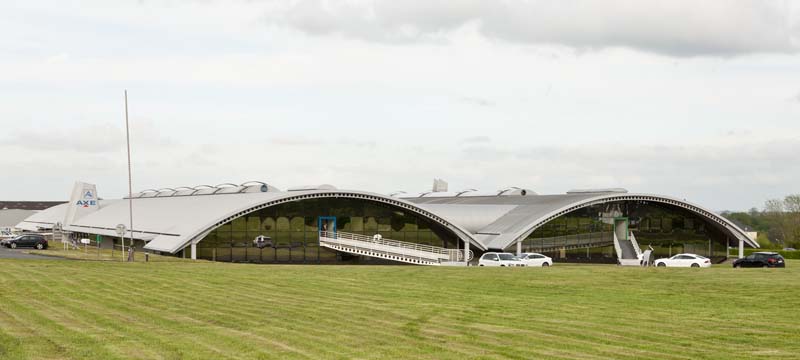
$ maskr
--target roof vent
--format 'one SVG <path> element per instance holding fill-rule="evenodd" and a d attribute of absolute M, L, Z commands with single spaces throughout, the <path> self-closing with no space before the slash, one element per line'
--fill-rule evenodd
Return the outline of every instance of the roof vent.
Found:
<path fill-rule="evenodd" d="M 471 189 L 466 189 L 456 193 L 456 197 L 462 196 L 463 195 L 467 193 L 479 191 L 476 189 L 469 188 Z"/>
<path fill-rule="evenodd" d="M 162 189 L 158 189 L 156 194 L 155 197 L 167 197 L 175 195 L 178 191 L 176 189 L 168 188 L 160 188 Z"/>
<path fill-rule="evenodd" d="M 601 188 L 599 189 L 575 189 L 568 191 L 567 190 L 567 194 L 583 194 L 604 193 L 628 193 L 628 190 L 623 188 Z"/>
<path fill-rule="evenodd" d="M 441 179 L 434 179 L 432 190 L 432 192 L 447 192 L 448 190 L 448 183 L 445 181 Z"/>
<path fill-rule="evenodd" d="M 498 191 L 497 196 L 519 196 L 536 195 L 538 194 L 529 189 L 525 189 L 517 187 L 511 187 Z"/>
<path fill-rule="evenodd" d="M 244 188 L 240 192 L 244 193 L 263 192 L 271 192 L 280 191 L 280 189 L 274 187 L 266 183 L 259 181 L 251 181 L 240 184 L 240 186 Z"/>
<path fill-rule="evenodd" d="M 189 187 L 183 186 L 174 188 L 150 189 L 141 191 L 133 195 L 134 198 L 172 197 L 185 196 L 210 195 L 247 193 L 280 191 L 280 190 L 266 183 L 258 181 L 250 181 L 241 184 L 225 183 L 214 186 L 206 185 L 200 185 L 193 187 Z"/>

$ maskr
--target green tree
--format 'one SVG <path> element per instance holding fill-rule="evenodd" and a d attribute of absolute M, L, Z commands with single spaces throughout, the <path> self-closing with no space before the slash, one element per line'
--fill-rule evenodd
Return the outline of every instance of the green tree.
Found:
<path fill-rule="evenodd" d="M 787 239 L 787 243 L 789 246 L 796 247 L 800 246 L 800 194 L 795 194 L 784 197 L 784 208 L 786 215 L 785 223 Z"/>

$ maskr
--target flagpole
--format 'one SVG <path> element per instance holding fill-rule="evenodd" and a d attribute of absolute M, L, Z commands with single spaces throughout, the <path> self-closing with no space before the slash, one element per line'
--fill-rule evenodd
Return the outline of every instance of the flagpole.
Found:
<path fill-rule="evenodd" d="M 127 156 L 128 178 L 129 195 L 128 199 L 129 205 L 129 216 L 130 242 L 130 246 L 134 246 L 133 231 L 133 217 L 132 194 L 132 186 L 131 163 L 131 155 L 130 138 L 129 129 L 128 108 L 128 104 L 127 89 L 124 91 L 125 107 L 126 138 L 127 144 Z M 125 257 L 124 236 L 122 238 L 122 257 L 124 262 Z"/>

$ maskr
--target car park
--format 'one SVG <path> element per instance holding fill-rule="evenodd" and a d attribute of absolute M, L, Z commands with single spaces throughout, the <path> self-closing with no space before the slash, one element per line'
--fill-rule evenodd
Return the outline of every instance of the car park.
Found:
<path fill-rule="evenodd" d="M 553 262 L 552 258 L 549 257 L 542 254 L 536 253 L 522 253 L 519 257 L 523 263 L 527 266 L 546 267 L 552 266 Z"/>
<path fill-rule="evenodd" d="M 785 267 L 785 261 L 782 255 L 775 252 L 755 252 L 745 257 L 738 259 L 733 262 L 733 267 L 736 268 L 759 267 L 765 268 L 776 267 Z"/>
<path fill-rule="evenodd" d="M 16 249 L 14 248 L 29 247 L 39 249 L 44 249 L 48 248 L 48 243 L 44 236 L 36 234 L 25 234 L 17 236 L 11 239 L 4 240 L 2 245 L 9 248 Z"/>
<path fill-rule="evenodd" d="M 488 266 L 511 267 L 515 267 L 526 266 L 526 264 L 517 257 L 510 253 L 506 253 L 488 252 L 483 254 L 479 260 L 478 265 L 481 266 Z"/>
<path fill-rule="evenodd" d="M 711 259 L 696 254 L 686 253 L 677 254 L 669 258 L 664 258 L 656 259 L 653 263 L 658 267 L 705 267 L 703 268 L 711 267 Z"/>

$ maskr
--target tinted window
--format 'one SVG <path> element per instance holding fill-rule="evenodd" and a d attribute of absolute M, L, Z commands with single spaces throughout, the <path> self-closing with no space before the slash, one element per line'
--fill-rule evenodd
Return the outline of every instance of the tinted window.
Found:
<path fill-rule="evenodd" d="M 500 259 L 505 260 L 513 260 L 518 259 L 513 255 L 505 253 L 501 253 L 503 254 L 499 254 Z"/>
<path fill-rule="evenodd" d="M 487 254 L 486 256 L 485 254 L 485 259 L 488 260 L 496 260 L 497 258 L 498 257 L 494 254 Z"/>

